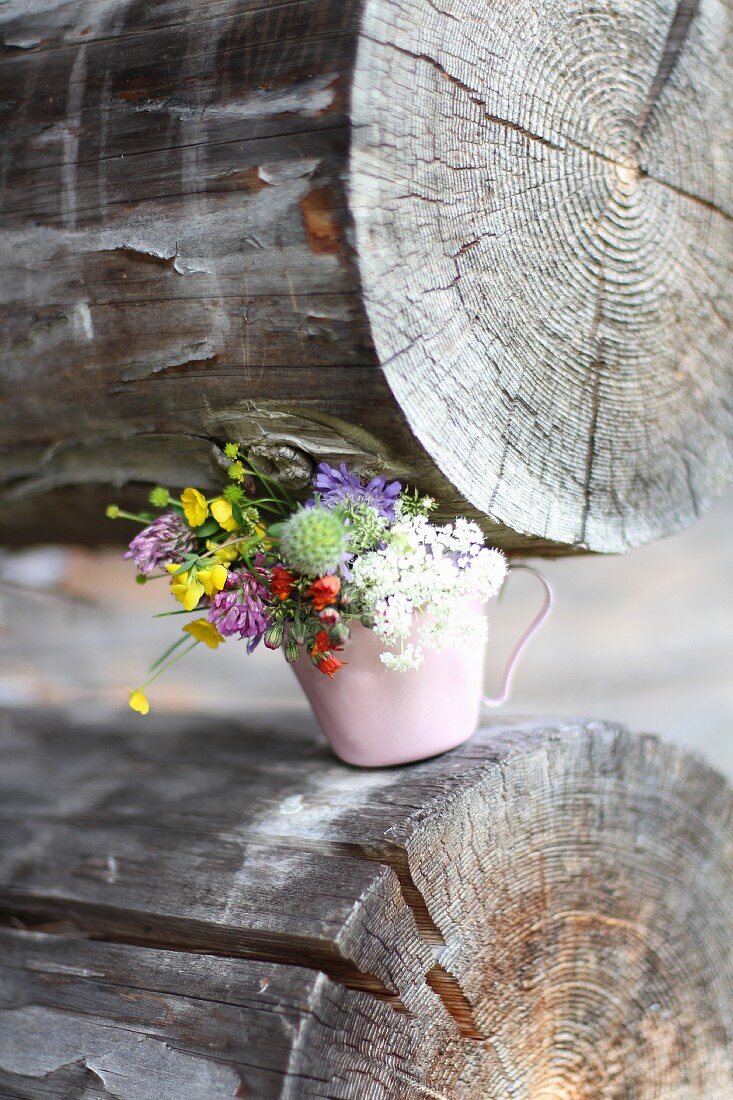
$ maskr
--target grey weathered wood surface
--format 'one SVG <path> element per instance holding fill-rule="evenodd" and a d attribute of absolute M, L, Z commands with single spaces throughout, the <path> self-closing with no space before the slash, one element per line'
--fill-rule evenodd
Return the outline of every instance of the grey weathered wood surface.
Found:
<path fill-rule="evenodd" d="M 421 765 L 375 772 L 357 772 L 331 760 L 307 720 L 273 716 L 256 724 L 226 720 L 121 718 L 105 728 L 50 712 L 4 712 L 0 726 L 0 912 L 7 927 L 0 938 L 0 1095 L 13 1098 L 114 1096 L 135 1100 L 161 1095 L 161 1080 L 176 1080 L 177 1096 L 488 1098 L 573 1096 L 678 1100 L 727 1100 L 733 1088 L 733 797 L 722 779 L 692 757 L 602 722 L 491 724 L 460 750 Z"/>
<path fill-rule="evenodd" d="M 686 525 L 731 476 L 731 141 L 726 128 L 733 44 L 731 0 L 555 1 L 541 5 L 468 0 L 295 0 L 291 2 L 167 0 L 9 0 L 0 8 L 2 328 L 4 530 L 15 539 L 99 537 L 99 510 L 112 485 L 153 481 L 215 483 L 215 444 L 236 436 L 297 481 L 322 456 L 407 475 L 440 497 L 446 513 L 476 512 L 501 546 L 555 553 L 573 546 L 617 551 Z"/>
<path fill-rule="evenodd" d="M 401 1077 L 401 1064 L 419 1057 L 414 1029 L 412 1044 L 405 1042 L 406 1031 L 394 1035 L 391 1070 L 372 1061 L 360 1046 L 357 1018 L 366 1031 L 370 1025 L 389 1042 L 389 1023 L 394 1010 L 371 996 L 352 991 L 311 970 L 206 954 L 180 953 L 73 938 L 62 928 L 38 933 L 0 928 L 0 1097 L 4 1100 L 68 1100 L 115 1097 L 131 1100 L 215 1100 L 240 1096 L 255 1098 L 334 1095 L 329 1080 L 321 1075 L 326 1067 L 353 1096 L 359 1096 L 362 1081 L 381 1080 L 386 1096 Z"/>

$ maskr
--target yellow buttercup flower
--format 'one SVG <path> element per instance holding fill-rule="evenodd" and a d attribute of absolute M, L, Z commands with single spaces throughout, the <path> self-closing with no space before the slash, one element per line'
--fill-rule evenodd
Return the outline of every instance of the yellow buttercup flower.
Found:
<path fill-rule="evenodd" d="M 220 563 L 214 563 L 210 567 L 199 569 L 197 575 L 198 581 L 203 585 L 203 589 L 207 596 L 211 596 L 224 588 L 228 574 L 227 568 Z"/>
<path fill-rule="evenodd" d="M 232 504 L 222 497 L 213 500 L 210 507 L 212 516 L 214 517 L 221 527 L 230 532 L 236 530 L 238 526 L 237 522 L 234 518 Z"/>
<path fill-rule="evenodd" d="M 181 501 L 186 519 L 190 526 L 194 528 L 203 524 L 208 514 L 208 507 L 205 498 L 199 491 L 194 488 L 188 487 L 181 494 Z"/>
<path fill-rule="evenodd" d="M 227 564 L 233 562 L 237 557 L 239 553 L 238 545 L 220 546 L 212 540 L 208 540 L 206 543 L 207 550 L 212 551 L 216 561 L 223 564 Z"/>
<path fill-rule="evenodd" d="M 266 537 L 267 533 L 267 526 L 261 522 L 254 524 L 254 533 L 262 540 L 262 544 L 265 549 L 271 549 L 272 545 L 272 541 Z"/>
<path fill-rule="evenodd" d="M 199 619 L 189 623 L 183 627 L 183 631 L 188 633 L 198 641 L 202 642 L 212 649 L 216 649 L 220 643 L 225 640 L 212 624 L 205 619 Z"/>
<path fill-rule="evenodd" d="M 172 581 L 170 590 L 172 594 L 184 607 L 186 611 L 191 611 L 195 609 L 198 604 L 201 597 L 204 593 L 204 587 L 197 578 L 187 573 L 183 573 L 177 575 Z"/>
<path fill-rule="evenodd" d="M 138 689 L 130 692 L 129 703 L 130 708 L 142 715 L 147 715 L 150 709 L 149 701 L 142 690 Z"/>

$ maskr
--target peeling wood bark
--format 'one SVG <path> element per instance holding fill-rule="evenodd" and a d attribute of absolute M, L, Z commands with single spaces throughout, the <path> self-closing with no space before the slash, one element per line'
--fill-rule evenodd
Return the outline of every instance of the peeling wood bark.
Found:
<path fill-rule="evenodd" d="M 240 1077 L 244 1095 L 263 1097 L 441 1098 L 501 1100 L 508 1096 L 572 1095 L 677 1100 L 727 1096 L 733 1088 L 733 959 L 731 952 L 733 797 L 720 777 L 678 750 L 603 723 L 493 723 L 449 755 L 412 767 L 359 773 L 332 761 L 305 719 L 271 716 L 261 726 L 193 718 L 157 718 L 144 728 L 124 717 L 102 729 L 48 712 L 5 713 L 0 724 L 0 914 L 8 929 L 0 934 L 0 1096 L 73 1096 L 69 1083 L 112 1072 L 100 1052 L 126 1063 L 128 1095 L 143 1100 L 164 1063 L 161 1042 L 181 1055 L 170 1063 L 182 1097 L 203 1074 L 221 1073 L 221 1090 Z M 130 1034 L 146 1040 L 133 1058 Z"/>
<path fill-rule="evenodd" d="M 724 133 L 732 66 L 731 0 L 554 1 L 541 6 L 457 0 L 294 0 L 289 4 L 179 0 L 161 6 L 130 0 L 7 0 L 0 12 L 0 85 L 3 101 L 0 170 L 3 429 L 0 459 L 5 539 L 104 538 L 96 510 L 114 486 L 170 479 L 179 443 L 201 440 L 200 484 L 217 484 L 213 445 L 235 437 L 282 464 L 283 446 L 304 454 L 305 466 L 324 458 L 405 476 L 439 498 L 444 514 L 475 514 L 497 544 L 518 552 L 619 551 L 689 524 L 731 477 L 731 261 L 733 229 L 731 146 Z M 69 525 L 66 504 L 72 490 L 79 517 Z M 149 440 L 169 439 L 165 461 Z"/>

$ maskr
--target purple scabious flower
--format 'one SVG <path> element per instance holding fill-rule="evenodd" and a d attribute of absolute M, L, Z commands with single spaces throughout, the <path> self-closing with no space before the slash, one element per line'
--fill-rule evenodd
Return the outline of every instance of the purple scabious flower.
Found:
<path fill-rule="evenodd" d="M 153 573 L 158 567 L 170 563 L 180 563 L 193 546 L 193 534 L 185 519 L 174 511 L 169 510 L 157 517 L 132 539 L 123 558 L 134 560 L 137 570 L 146 575 Z"/>
<path fill-rule="evenodd" d="M 257 568 L 260 560 L 256 560 L 254 572 L 244 568 L 230 571 L 224 589 L 216 595 L 208 613 L 208 619 L 225 638 L 236 634 L 249 640 L 247 648 L 250 653 L 259 643 L 265 631 L 270 624 L 267 605 L 270 595 Z"/>
<path fill-rule="evenodd" d="M 395 503 L 402 489 L 401 483 L 395 481 L 388 484 L 383 477 L 374 477 L 365 485 L 359 477 L 342 463 L 337 470 L 324 462 L 318 465 L 313 484 L 318 491 L 323 504 L 327 506 L 335 506 L 353 501 L 363 501 L 369 504 L 381 515 L 390 520 L 395 520 Z"/>

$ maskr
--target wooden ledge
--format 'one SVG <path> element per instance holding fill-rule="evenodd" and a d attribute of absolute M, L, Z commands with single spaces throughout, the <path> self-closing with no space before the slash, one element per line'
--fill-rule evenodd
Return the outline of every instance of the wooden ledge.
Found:
<path fill-rule="evenodd" d="M 303 715 L 274 717 L 258 725 L 201 717 L 76 721 L 55 712 L 4 712 L 0 728 L 0 1099 L 91 1095 L 150 1098 L 174 1094 L 178 1100 L 242 1096 L 273 1097 L 614 1097 L 725 1097 L 733 1088 L 733 960 L 731 952 L 733 797 L 722 779 L 699 761 L 657 741 L 602 722 L 493 722 L 463 748 L 424 764 L 378 771 L 355 771 L 335 762 Z"/>

